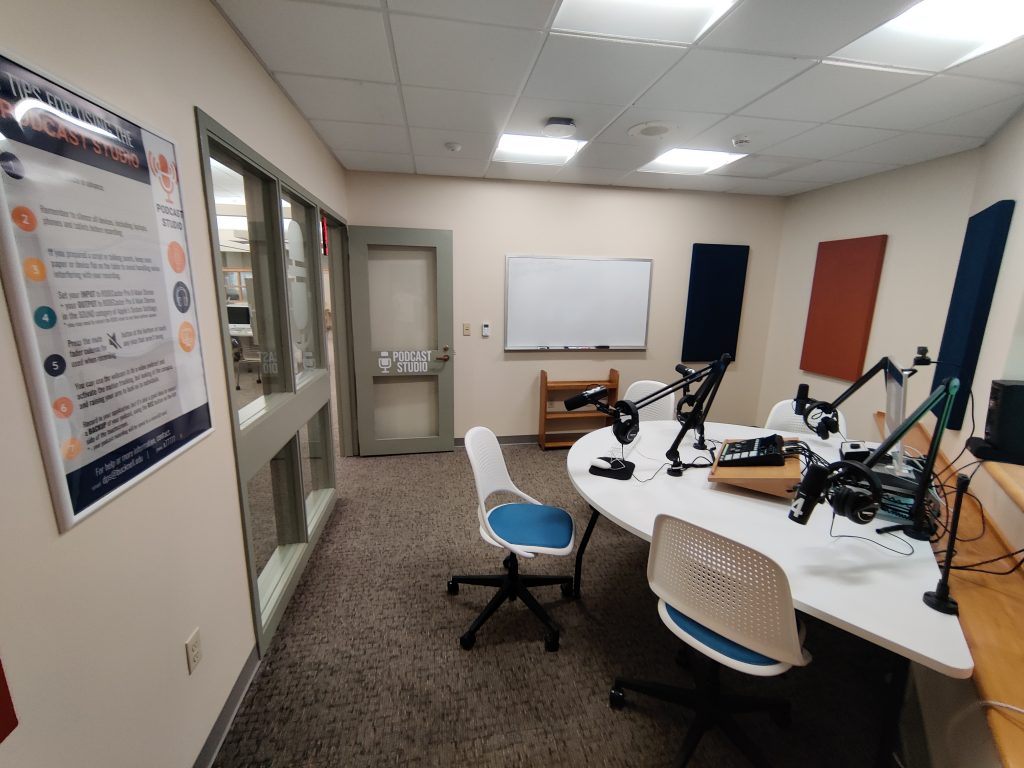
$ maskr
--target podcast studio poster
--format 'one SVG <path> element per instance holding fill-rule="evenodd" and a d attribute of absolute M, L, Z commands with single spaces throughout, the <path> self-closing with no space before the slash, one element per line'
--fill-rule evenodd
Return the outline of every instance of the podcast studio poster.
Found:
<path fill-rule="evenodd" d="M 115 495 L 209 431 L 211 423 L 173 144 L 10 60 L 0 56 L 0 267 L 61 532 L 69 529 Z"/>

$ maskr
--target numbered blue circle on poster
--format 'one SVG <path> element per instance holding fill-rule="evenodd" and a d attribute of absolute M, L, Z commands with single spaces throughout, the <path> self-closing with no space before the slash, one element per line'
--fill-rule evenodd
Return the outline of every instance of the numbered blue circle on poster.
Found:
<path fill-rule="evenodd" d="M 184 314 L 189 310 L 191 303 L 191 299 L 189 289 L 184 283 L 179 281 L 175 283 L 172 293 L 174 304 L 178 311 Z"/>
<path fill-rule="evenodd" d="M 43 329 L 49 329 L 53 328 L 57 320 L 55 311 L 51 307 L 43 305 L 37 308 L 34 313 L 34 320 L 37 326 Z"/>
<path fill-rule="evenodd" d="M 44 368 L 47 374 L 53 377 L 57 377 L 63 374 L 66 369 L 66 361 L 60 354 L 54 354 L 48 356 L 44 361 Z"/>

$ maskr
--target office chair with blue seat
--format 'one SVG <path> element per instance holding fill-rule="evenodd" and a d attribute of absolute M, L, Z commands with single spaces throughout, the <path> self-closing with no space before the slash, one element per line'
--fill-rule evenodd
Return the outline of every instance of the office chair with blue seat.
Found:
<path fill-rule="evenodd" d="M 697 715 L 684 740 L 679 765 L 686 765 L 704 733 L 716 724 L 755 766 L 768 765 L 755 743 L 739 728 L 731 713 L 768 710 L 781 725 L 789 722 L 789 704 L 787 700 L 726 694 L 721 691 L 718 675 L 722 665 L 755 676 L 776 676 L 795 666 L 805 666 L 812 658 L 802 647 L 802 629 L 798 624 L 786 575 L 773 560 L 751 548 L 677 518 L 661 515 L 656 518 L 648 565 L 649 586 L 658 597 L 660 618 L 673 634 L 706 657 L 705 664 L 691 665 L 696 688 L 686 689 L 659 683 L 616 678 L 610 693 L 609 705 L 616 710 L 624 705 L 624 690 L 632 690 L 693 709 Z"/>
<path fill-rule="evenodd" d="M 639 414 L 641 421 L 666 420 L 675 420 L 675 395 L 670 393 L 641 410 Z M 639 380 L 632 383 L 627 389 L 623 399 L 635 402 L 666 386 L 664 383 L 651 380 Z"/>
<path fill-rule="evenodd" d="M 518 556 L 531 559 L 536 554 L 567 555 L 573 549 L 574 529 L 572 517 L 562 509 L 545 505 L 518 489 L 511 480 L 497 439 L 491 430 L 478 426 L 469 430 L 465 437 L 465 446 L 473 471 L 478 497 L 478 514 L 481 536 L 485 542 L 505 549 L 509 553 L 503 562 L 505 574 L 453 576 L 447 586 L 449 595 L 458 594 L 460 584 L 497 587 L 498 592 L 460 638 L 462 648 L 468 650 L 473 647 L 477 631 L 506 600 L 520 599 L 546 628 L 545 647 L 546 651 L 557 651 L 559 646 L 559 629 L 527 587 L 562 584 L 562 594 L 568 598 L 573 592 L 573 576 L 529 576 L 520 574 Z M 526 503 L 503 503 L 488 509 L 487 504 L 494 494 L 513 494 Z"/>

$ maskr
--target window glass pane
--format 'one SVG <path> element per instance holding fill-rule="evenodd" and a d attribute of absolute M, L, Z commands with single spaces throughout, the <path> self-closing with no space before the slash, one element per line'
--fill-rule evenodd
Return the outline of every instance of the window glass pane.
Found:
<path fill-rule="evenodd" d="M 300 430 L 299 437 L 300 457 L 302 474 L 303 494 L 307 522 L 312 524 L 314 516 L 319 512 L 322 505 L 320 492 L 331 489 L 333 485 L 333 462 L 329 413 L 329 406 L 325 406 Z"/>
<path fill-rule="evenodd" d="M 295 505 L 297 480 L 293 457 L 293 439 L 283 448 L 249 480 L 246 487 L 249 536 L 254 554 L 254 565 L 257 575 L 262 575 L 267 566 L 271 563 L 278 548 L 301 540 L 296 528 Z"/>
<path fill-rule="evenodd" d="M 273 186 L 236 157 L 214 144 L 211 148 L 211 162 L 221 259 L 227 305 L 234 382 L 233 405 L 237 412 L 267 394 L 284 391 L 287 386 L 287 373 L 280 365 L 277 312 L 279 292 L 275 275 L 268 215 Z"/>
<path fill-rule="evenodd" d="M 286 192 L 281 201 L 286 257 L 290 335 L 290 356 L 297 381 L 300 385 L 303 375 L 315 369 L 324 367 L 321 351 L 320 331 L 322 322 L 320 314 L 318 239 L 318 228 L 314 226 L 314 212 L 312 208 Z"/>

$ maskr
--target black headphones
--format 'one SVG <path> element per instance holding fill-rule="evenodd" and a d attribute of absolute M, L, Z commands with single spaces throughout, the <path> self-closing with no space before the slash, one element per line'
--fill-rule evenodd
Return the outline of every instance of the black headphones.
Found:
<path fill-rule="evenodd" d="M 617 414 L 613 416 L 612 430 L 613 434 L 620 444 L 626 445 L 632 442 L 638 434 L 640 429 L 638 409 L 634 402 L 627 400 L 616 401 L 614 408 Z"/>
<path fill-rule="evenodd" d="M 822 440 L 827 440 L 831 434 L 836 434 L 839 430 L 837 411 L 828 403 L 824 401 L 810 401 L 803 411 L 803 420 L 806 426 Z M 812 416 L 817 415 L 817 419 L 812 422 Z"/>
<path fill-rule="evenodd" d="M 857 524 L 867 524 L 873 520 L 881 504 L 883 492 L 880 482 L 871 470 L 864 463 L 848 460 L 833 463 L 829 468 L 834 489 L 829 499 L 836 514 L 846 518 Z"/>

